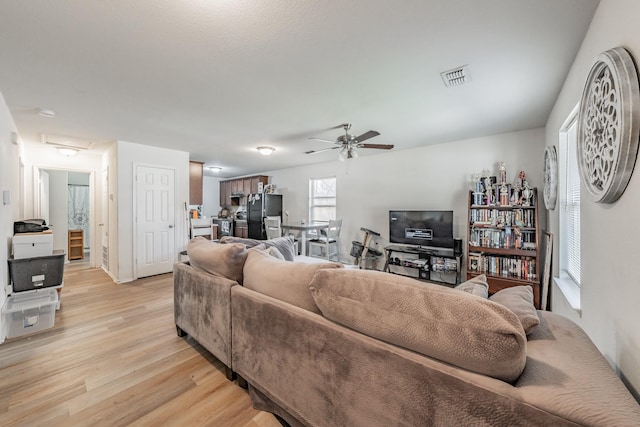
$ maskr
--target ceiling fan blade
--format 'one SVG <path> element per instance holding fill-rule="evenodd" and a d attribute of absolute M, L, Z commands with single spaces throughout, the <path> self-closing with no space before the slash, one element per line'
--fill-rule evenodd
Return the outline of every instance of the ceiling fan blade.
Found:
<path fill-rule="evenodd" d="M 394 148 L 394 145 L 386 144 L 358 144 L 358 148 L 365 148 L 380 149 L 384 149 L 388 150 Z"/>
<path fill-rule="evenodd" d="M 342 148 L 342 146 L 337 146 L 333 147 L 319 150 L 310 150 L 305 152 L 305 154 L 314 154 L 330 150 L 339 149 L 337 148 Z"/>
<path fill-rule="evenodd" d="M 330 143 L 332 144 L 336 144 L 336 141 L 334 140 L 323 139 L 321 138 L 311 137 L 307 139 L 318 141 Z"/>
<path fill-rule="evenodd" d="M 357 137 L 356 138 L 355 140 L 358 142 L 362 142 L 363 141 L 379 135 L 380 135 L 380 133 L 376 131 L 371 130 Z"/>

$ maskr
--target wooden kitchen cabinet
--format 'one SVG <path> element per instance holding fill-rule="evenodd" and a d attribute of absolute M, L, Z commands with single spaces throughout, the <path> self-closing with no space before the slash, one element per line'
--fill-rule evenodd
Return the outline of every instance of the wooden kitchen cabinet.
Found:
<path fill-rule="evenodd" d="M 242 178 L 224 181 L 220 181 L 220 206 L 235 206 L 239 204 L 246 205 L 246 197 L 250 194 L 254 194 L 258 193 L 258 184 L 262 181 L 263 187 L 267 185 L 269 181 L 269 176 L 254 176 L 252 177 Z M 243 193 L 245 197 L 232 199 L 231 195 L 234 193 Z"/>
<path fill-rule="evenodd" d="M 203 162 L 191 161 L 189 163 L 189 205 L 202 205 L 203 201 Z"/>
<path fill-rule="evenodd" d="M 220 206 L 222 207 L 231 205 L 231 181 L 220 181 Z"/>
<path fill-rule="evenodd" d="M 268 183 L 268 176 L 257 176 L 249 178 L 251 179 L 251 193 L 253 194 L 258 193 L 259 182 L 263 182 L 263 189 Z"/>
<path fill-rule="evenodd" d="M 244 238 L 248 238 L 248 225 L 246 221 L 235 221 L 234 231 L 234 235 L 235 237 Z"/>

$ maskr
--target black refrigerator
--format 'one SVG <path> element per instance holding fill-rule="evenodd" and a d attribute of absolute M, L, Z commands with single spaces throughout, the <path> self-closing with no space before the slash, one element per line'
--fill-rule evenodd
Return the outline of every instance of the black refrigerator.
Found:
<path fill-rule="evenodd" d="M 282 217 L 282 195 L 278 194 L 253 194 L 248 197 L 247 208 L 248 237 L 253 239 L 266 240 L 266 235 L 264 225 L 264 218 L 274 216 Z"/>

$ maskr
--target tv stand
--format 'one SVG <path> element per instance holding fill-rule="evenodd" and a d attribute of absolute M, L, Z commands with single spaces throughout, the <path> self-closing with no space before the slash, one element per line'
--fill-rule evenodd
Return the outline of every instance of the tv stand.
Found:
<path fill-rule="evenodd" d="M 406 276 L 439 284 L 451 286 L 457 285 L 460 281 L 462 258 L 462 254 L 457 255 L 453 253 L 453 250 L 439 249 L 420 246 L 412 246 L 396 245 L 392 244 L 384 248 L 386 259 L 385 265 L 383 271 L 394 274 Z M 401 254 L 417 254 L 419 258 L 405 256 Z M 417 275 L 407 274 L 412 271 L 417 273 Z"/>

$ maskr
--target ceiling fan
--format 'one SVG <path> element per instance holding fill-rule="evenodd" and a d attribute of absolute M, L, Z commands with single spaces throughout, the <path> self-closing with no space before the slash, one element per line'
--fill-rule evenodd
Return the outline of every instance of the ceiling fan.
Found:
<path fill-rule="evenodd" d="M 357 158 L 356 148 L 360 148 L 383 149 L 388 150 L 394 148 L 394 145 L 384 144 L 365 144 L 364 141 L 379 135 L 381 134 L 377 131 L 371 130 L 358 136 L 351 135 L 349 131 L 351 127 L 351 123 L 345 123 L 335 127 L 336 128 L 342 127 L 345 133 L 337 138 L 335 141 L 313 137 L 308 139 L 335 144 L 334 147 L 323 149 L 306 151 L 305 154 L 313 154 L 329 150 L 340 149 L 339 158 L 342 161 L 346 159 Z"/>

